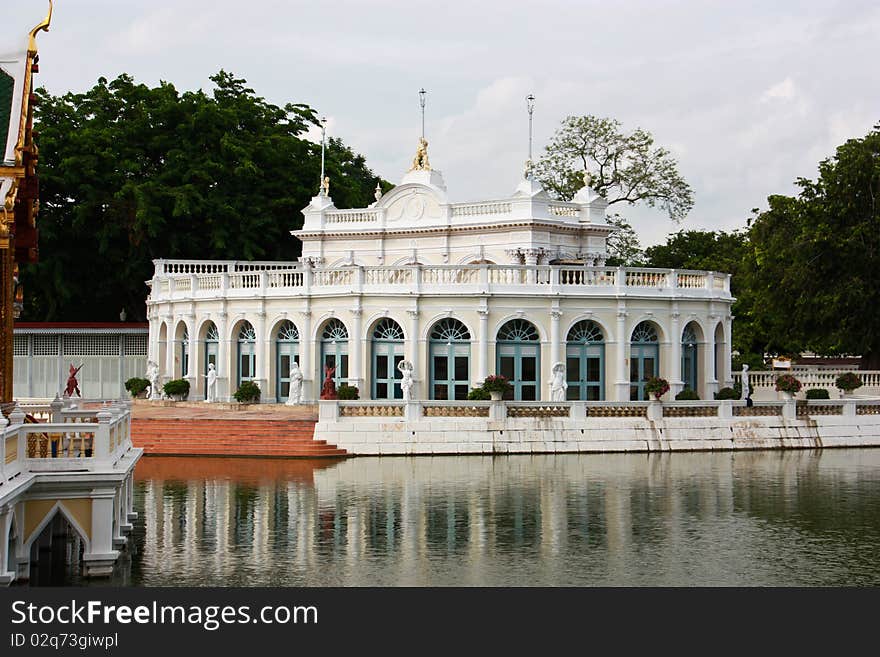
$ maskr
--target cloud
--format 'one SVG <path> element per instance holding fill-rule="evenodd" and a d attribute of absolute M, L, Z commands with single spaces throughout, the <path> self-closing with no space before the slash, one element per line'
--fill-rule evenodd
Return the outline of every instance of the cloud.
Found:
<path fill-rule="evenodd" d="M 784 80 L 768 88 L 761 96 L 761 102 L 765 103 L 777 100 L 793 100 L 797 94 L 796 86 L 792 78 L 788 77 Z"/>

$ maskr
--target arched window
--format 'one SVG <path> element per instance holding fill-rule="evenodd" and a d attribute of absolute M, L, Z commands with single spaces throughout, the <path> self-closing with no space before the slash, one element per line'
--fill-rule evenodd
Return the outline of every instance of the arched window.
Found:
<path fill-rule="evenodd" d="M 372 360 L 372 378 L 371 395 L 373 399 L 402 399 L 403 395 L 400 383 L 403 374 L 396 368 L 404 358 L 404 333 L 399 324 L 390 318 L 383 318 L 376 325 L 373 331 L 371 344 Z"/>
<path fill-rule="evenodd" d="M 582 320 L 573 325 L 569 331 L 566 340 L 566 373 L 568 386 L 566 391 L 567 399 L 596 401 L 604 399 L 604 363 L 605 349 L 603 332 L 599 325 L 591 320 Z"/>
<path fill-rule="evenodd" d="M 693 323 L 689 323 L 685 328 L 682 334 L 681 341 L 681 374 L 684 387 L 697 392 L 698 378 L 697 336 Z"/>
<path fill-rule="evenodd" d="M 238 344 L 238 369 L 237 384 L 240 388 L 242 382 L 247 381 L 252 381 L 255 377 L 256 355 L 256 334 L 252 325 L 248 322 L 244 322 L 241 326 L 238 335 L 237 346 Z"/>
<path fill-rule="evenodd" d="M 321 345 L 321 366 L 320 376 L 322 381 L 325 376 L 323 367 L 336 367 L 333 377 L 337 387 L 343 383 L 348 383 L 348 343 L 349 335 L 346 327 L 340 320 L 333 318 L 326 323 L 322 332 Z"/>
<path fill-rule="evenodd" d="M 188 329 L 184 324 L 184 326 L 179 345 L 180 349 L 180 357 L 181 367 L 180 374 L 182 378 L 187 376 L 189 372 L 189 336 Z"/>
<path fill-rule="evenodd" d="M 210 321 L 205 332 L 204 351 L 204 368 L 203 375 L 207 375 L 209 368 L 209 364 L 213 363 L 216 371 L 218 368 L 219 334 L 217 327 L 213 322 Z"/>
<path fill-rule="evenodd" d="M 514 388 L 505 395 L 505 399 L 532 401 L 540 399 L 540 337 L 537 329 L 532 323 L 522 319 L 513 319 L 504 324 L 498 331 L 496 349 L 497 372 L 508 379 Z"/>
<path fill-rule="evenodd" d="M 287 320 L 280 324 L 275 336 L 276 366 L 276 401 L 285 402 L 289 397 L 290 378 L 289 373 L 293 362 L 299 363 L 299 333 L 295 325 L 291 321 Z"/>
<path fill-rule="evenodd" d="M 444 318 L 432 326 L 429 338 L 430 398 L 438 400 L 466 400 L 470 389 L 469 364 L 471 335 L 463 323 L 453 318 Z"/>
<path fill-rule="evenodd" d="M 659 340 L 656 328 L 651 322 L 643 321 L 636 326 L 631 335 L 630 354 L 630 400 L 648 400 L 648 395 L 645 390 L 645 384 L 650 378 L 659 376 Z"/>

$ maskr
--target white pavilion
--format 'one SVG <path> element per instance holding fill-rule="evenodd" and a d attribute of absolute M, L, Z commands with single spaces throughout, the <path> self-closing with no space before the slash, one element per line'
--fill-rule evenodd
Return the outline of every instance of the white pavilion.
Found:
<path fill-rule="evenodd" d="M 606 239 L 616 229 L 606 221 L 607 201 L 585 185 L 569 203 L 552 199 L 528 171 L 509 197 L 463 203 L 450 203 L 442 174 L 429 166 L 425 141 L 401 183 L 366 208 L 336 209 L 326 183 L 303 211 L 304 225 L 291 233 L 302 242 L 302 257 L 292 262 L 199 261 L 156 260 L 147 303 L 149 324 L 148 358 L 158 364 L 163 380 L 186 377 L 191 383 L 191 399 L 205 399 L 207 366 L 213 362 L 218 373 L 218 400 L 228 400 L 244 381 L 254 381 L 262 390 L 262 403 L 288 402 L 290 363 L 298 362 L 304 377 L 301 402 L 317 400 L 326 366 L 334 367 L 335 383 L 357 386 L 361 399 L 402 399 L 400 360 L 413 363 L 414 399 L 461 400 L 490 374 L 502 374 L 512 382 L 511 400 L 548 400 L 552 367 L 565 364 L 568 400 L 646 400 L 645 383 L 652 375 L 668 379 L 673 394 L 687 386 L 707 400 L 722 386 L 732 386 L 730 275 L 718 272 L 607 267 Z"/>

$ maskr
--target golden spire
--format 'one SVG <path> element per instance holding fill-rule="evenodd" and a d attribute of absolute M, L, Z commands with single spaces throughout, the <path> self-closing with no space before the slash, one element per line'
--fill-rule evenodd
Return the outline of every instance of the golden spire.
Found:
<path fill-rule="evenodd" d="M 31 30 L 29 34 L 29 39 L 28 52 L 31 54 L 36 53 L 37 49 L 36 44 L 36 35 L 40 30 L 48 31 L 51 21 L 53 10 L 53 0 L 49 0 L 49 9 L 46 18 Z"/>

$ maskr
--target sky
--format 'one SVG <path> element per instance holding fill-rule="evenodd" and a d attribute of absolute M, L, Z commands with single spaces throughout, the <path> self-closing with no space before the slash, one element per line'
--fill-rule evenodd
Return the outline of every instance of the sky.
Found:
<path fill-rule="evenodd" d="M 683 229 L 730 230 L 743 227 L 753 208 L 765 208 L 768 194 L 796 194 L 795 179 L 816 176 L 817 164 L 848 138 L 864 137 L 880 119 L 880 4 L 874 0 L 764 2 L 555 0 L 530 1 L 272 0 L 57 0 L 51 30 L 38 36 L 42 67 L 38 82 L 54 94 L 89 89 L 101 75 L 111 79 L 123 71 L 152 86 L 162 79 L 183 90 L 212 87 L 208 77 L 222 68 L 246 80 L 257 93 L 273 103 L 304 102 L 328 117 L 328 131 L 365 155 L 374 173 L 397 183 L 412 160 L 420 131 L 419 88 L 427 89 L 426 130 L 432 167 L 442 170 L 452 202 L 508 197 L 518 183 L 529 144 L 525 96 L 535 95 L 534 150 L 541 151 L 565 116 L 591 114 L 619 119 L 625 129 L 644 128 L 677 159 L 681 173 L 694 190 L 695 206 L 678 227 L 660 209 L 624 208 L 645 246 L 662 242 L 668 233 Z M 0 53 L 13 51 L 46 12 L 47 0 L 4 0 L 4 19 L 0 31 Z"/>

